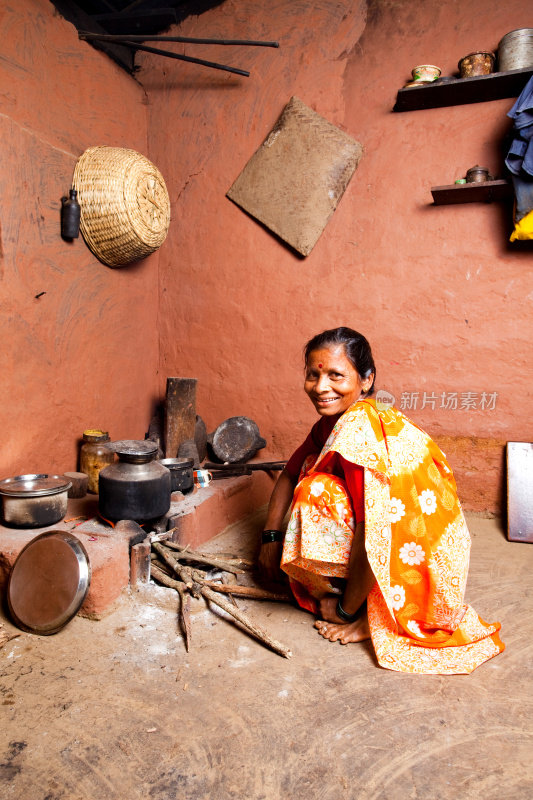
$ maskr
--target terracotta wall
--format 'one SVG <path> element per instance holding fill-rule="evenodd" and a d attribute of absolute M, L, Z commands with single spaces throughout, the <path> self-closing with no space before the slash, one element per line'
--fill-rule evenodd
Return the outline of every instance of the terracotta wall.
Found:
<path fill-rule="evenodd" d="M 47 0 L 2 3 L 0 78 L 1 305 L 3 342 L 0 352 L 3 476 L 24 470 L 74 469 L 77 437 L 87 426 L 103 426 L 116 438 L 142 437 L 167 375 L 198 377 L 198 409 L 211 429 L 228 416 L 242 414 L 255 418 L 269 444 L 265 455 L 288 456 L 313 423 L 314 411 L 302 392 L 301 348 L 308 338 L 325 327 L 347 324 L 363 331 L 374 345 L 380 387 L 389 391 L 412 418 L 443 443 L 457 474 L 461 494 L 468 508 L 496 510 L 500 504 L 505 440 L 531 440 L 531 248 L 508 245 L 510 210 L 503 204 L 432 207 L 430 186 L 450 183 L 477 162 L 501 175 L 501 145 L 512 100 L 400 114 L 392 113 L 395 96 L 416 63 L 435 63 L 451 75 L 460 57 L 478 48 L 495 48 L 504 32 L 530 24 L 528 0 L 513 0 L 487 8 L 484 0 L 414 3 L 410 0 L 293 2 L 282 0 L 231 0 L 179 27 L 184 35 L 278 39 L 281 49 L 184 47 L 182 52 L 251 69 L 248 79 L 175 61 L 141 55 L 137 82 L 86 44 Z M 301 259 L 224 197 L 226 191 L 265 137 L 293 94 L 361 141 L 365 154 L 343 200 L 309 258 Z M 80 239 L 69 246 L 59 238 L 59 199 L 68 189 L 77 157 L 92 144 L 121 145 L 145 152 L 163 172 L 172 200 L 172 229 L 159 253 L 133 267 L 113 270 L 98 263 Z M 458 392 L 458 409 L 442 407 L 452 392 Z M 470 391 L 478 407 L 460 408 Z M 493 400 L 479 407 L 483 392 Z"/>
<path fill-rule="evenodd" d="M 467 508 L 495 510 L 499 507 L 503 473 L 504 441 L 531 439 L 531 248 L 508 245 L 510 209 L 502 204 L 433 207 L 430 186 L 451 183 L 477 162 L 502 175 L 501 141 L 508 127 L 509 100 L 400 114 L 392 112 L 396 94 L 417 63 L 436 63 L 446 76 L 456 72 L 458 59 L 476 49 L 495 48 L 505 32 L 530 24 L 528 0 L 486 5 L 485 0 L 414 3 L 410 0 L 294 2 L 283 0 L 228 0 L 219 7 L 182 25 L 179 33 L 192 36 L 249 37 L 280 40 L 280 50 L 189 46 L 181 52 L 250 69 L 249 79 L 144 55 L 140 76 L 149 96 L 149 152 L 171 185 L 173 219 L 169 246 L 160 252 L 161 390 L 165 375 L 197 376 L 199 408 L 211 429 L 227 416 L 245 414 L 255 418 L 269 443 L 268 455 L 285 456 L 302 440 L 315 416 L 303 393 L 301 347 L 312 334 L 343 323 L 365 332 L 374 347 L 380 387 L 392 393 L 405 412 L 444 444 L 458 477 L 461 495 Z M 361 141 L 366 152 L 342 202 L 310 256 L 302 260 L 224 197 L 226 191 L 270 130 L 292 94 Z"/>
<path fill-rule="evenodd" d="M 104 55 L 79 40 L 75 28 L 58 15 L 49 0 L 14 0 L 0 4 L 0 124 L 2 145 L 0 149 L 0 305 L 2 340 L 0 351 L 0 406 L 1 452 L 0 477 L 34 471 L 76 470 L 77 441 L 86 427 L 108 428 L 113 438 L 144 438 L 157 390 L 158 334 L 158 256 L 153 256 L 137 266 L 113 270 L 97 261 L 80 238 L 69 245 L 60 238 L 60 198 L 68 193 L 76 160 L 89 145 L 127 146 L 146 153 L 147 147 L 146 95 L 142 87 Z"/>

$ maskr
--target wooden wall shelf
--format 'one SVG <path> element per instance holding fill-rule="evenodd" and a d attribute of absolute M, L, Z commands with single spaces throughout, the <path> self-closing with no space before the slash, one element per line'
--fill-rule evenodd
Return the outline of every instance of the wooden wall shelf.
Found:
<path fill-rule="evenodd" d="M 528 80 L 533 74 L 533 68 L 529 68 L 469 78 L 457 78 L 441 79 L 430 84 L 398 90 L 396 102 L 393 109 L 395 112 L 408 111 L 495 100 L 514 97 L 518 97 Z"/>
<path fill-rule="evenodd" d="M 432 187 L 431 191 L 435 205 L 454 204 L 477 202 L 491 202 L 504 200 L 513 197 L 513 189 L 512 185 L 509 181 L 502 179 L 490 181 L 479 183 L 456 184 Z"/>

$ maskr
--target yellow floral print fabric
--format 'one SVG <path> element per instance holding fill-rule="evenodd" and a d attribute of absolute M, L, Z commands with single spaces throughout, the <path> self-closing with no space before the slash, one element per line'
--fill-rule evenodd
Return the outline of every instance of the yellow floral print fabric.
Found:
<path fill-rule="evenodd" d="M 356 403 L 339 418 L 318 458 L 303 465 L 301 479 L 296 489 L 282 557 L 282 567 L 292 579 L 299 581 L 316 598 L 333 589 L 328 578 L 346 577 L 354 525 L 352 506 L 343 479 L 329 473 L 330 454 L 338 453 L 348 462 L 364 467 L 365 517 L 365 542 L 368 558 L 377 581 L 368 598 L 368 615 L 371 635 L 378 662 L 384 667 L 402 672 L 447 674 L 468 673 L 504 649 L 498 635 L 500 623 L 486 624 L 464 600 L 469 561 L 470 537 L 457 495 L 453 475 L 444 455 L 430 437 L 394 408 L 377 408 L 373 400 L 364 400 Z"/>

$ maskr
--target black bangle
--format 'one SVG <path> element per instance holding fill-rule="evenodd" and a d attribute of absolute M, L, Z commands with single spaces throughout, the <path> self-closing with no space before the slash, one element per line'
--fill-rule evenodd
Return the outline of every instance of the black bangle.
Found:
<path fill-rule="evenodd" d="M 362 605 L 355 613 L 351 614 L 347 613 L 342 607 L 340 597 L 338 598 L 336 609 L 336 613 L 341 619 L 347 623 L 351 623 L 356 621 L 361 614 L 363 609 L 365 605 L 364 602 Z"/>
<path fill-rule="evenodd" d="M 284 538 L 283 532 L 279 530 L 267 529 L 262 532 L 262 544 L 273 542 L 282 542 Z"/>

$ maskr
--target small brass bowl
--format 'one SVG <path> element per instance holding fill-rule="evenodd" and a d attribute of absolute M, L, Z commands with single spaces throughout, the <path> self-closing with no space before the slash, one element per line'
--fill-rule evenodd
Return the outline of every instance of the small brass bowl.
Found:
<path fill-rule="evenodd" d="M 441 74 L 441 69 L 434 65 L 426 65 L 428 64 L 416 66 L 412 71 L 412 75 L 413 81 L 420 81 L 431 82 L 437 80 Z"/>

